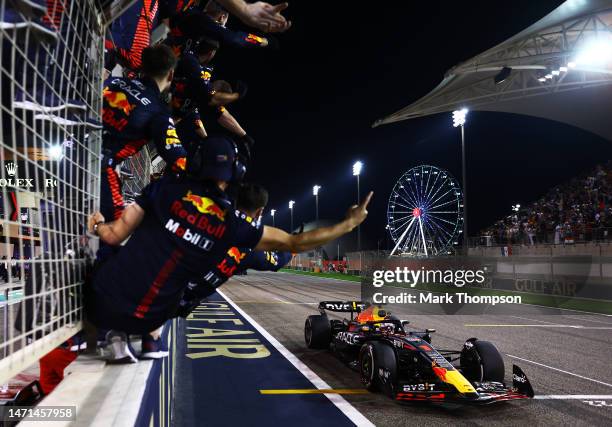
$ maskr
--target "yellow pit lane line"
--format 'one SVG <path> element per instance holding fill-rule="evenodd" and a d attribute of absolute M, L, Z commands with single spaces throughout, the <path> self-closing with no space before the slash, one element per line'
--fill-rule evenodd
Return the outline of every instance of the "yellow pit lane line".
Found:
<path fill-rule="evenodd" d="M 273 395 L 314 394 L 368 394 L 369 392 L 365 389 L 264 389 L 260 390 L 260 394 L 267 395 Z"/>

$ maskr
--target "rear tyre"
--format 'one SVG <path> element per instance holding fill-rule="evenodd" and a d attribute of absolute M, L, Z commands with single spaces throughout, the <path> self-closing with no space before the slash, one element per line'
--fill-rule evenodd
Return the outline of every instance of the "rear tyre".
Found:
<path fill-rule="evenodd" d="M 491 342 L 474 339 L 469 339 L 467 343 L 471 343 L 473 346 L 465 345 L 461 353 L 460 360 L 463 375 L 470 381 L 482 382 L 491 381 L 503 383 L 505 375 L 505 367 L 503 359 L 497 348 Z"/>
<path fill-rule="evenodd" d="M 305 320 L 304 334 L 306 345 L 312 349 L 327 349 L 331 341 L 331 328 L 329 320 L 327 316 L 319 315 L 311 315 Z"/>
<path fill-rule="evenodd" d="M 380 342 L 373 341 L 363 345 L 359 354 L 359 361 L 361 380 L 365 387 L 371 391 L 381 391 L 393 398 L 395 394 L 395 385 L 397 381 L 397 360 L 395 352 L 390 346 Z"/>

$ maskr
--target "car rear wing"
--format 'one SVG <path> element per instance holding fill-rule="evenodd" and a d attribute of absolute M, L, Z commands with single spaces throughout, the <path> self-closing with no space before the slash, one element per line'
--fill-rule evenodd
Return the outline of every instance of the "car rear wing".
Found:
<path fill-rule="evenodd" d="M 353 313 L 359 313 L 365 309 L 369 305 L 365 302 L 357 301 L 321 301 L 318 307 L 322 314 L 326 311 L 351 313 L 351 320 Z"/>

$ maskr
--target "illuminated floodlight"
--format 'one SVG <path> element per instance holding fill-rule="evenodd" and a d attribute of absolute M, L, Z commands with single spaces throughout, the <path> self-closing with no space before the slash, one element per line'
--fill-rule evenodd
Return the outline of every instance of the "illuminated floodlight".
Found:
<path fill-rule="evenodd" d="M 55 144 L 51 146 L 50 146 L 48 150 L 49 156 L 54 160 L 59 160 L 63 157 L 64 153 L 63 152 L 63 148 L 61 144 Z"/>
<path fill-rule="evenodd" d="M 318 195 L 319 191 L 321 188 L 322 187 L 318 185 L 314 185 L 313 188 L 313 195 L 316 196 Z"/>
<path fill-rule="evenodd" d="M 554 70 L 550 73 L 554 76 L 558 76 L 560 73 L 560 71 L 558 70 Z"/>
<path fill-rule="evenodd" d="M 454 127 L 463 126 L 466 122 L 466 118 L 469 111 L 467 108 L 462 108 L 461 110 L 457 110 L 453 111 L 452 115 L 453 119 L 453 125 Z"/>
<path fill-rule="evenodd" d="M 573 62 L 568 62 L 568 65 L 567 63 L 568 68 L 574 68 L 576 67 L 576 63 L 572 61 Z"/>
<path fill-rule="evenodd" d="M 296 201 L 290 200 L 289 203 L 289 209 L 293 209 L 295 202 Z"/>
<path fill-rule="evenodd" d="M 546 78 L 544 77 L 542 77 L 537 80 L 541 82 L 546 82 Z"/>
<path fill-rule="evenodd" d="M 353 166 L 352 169 L 354 177 L 355 176 L 359 176 L 363 167 L 363 163 L 360 161 L 356 161 Z"/>
<path fill-rule="evenodd" d="M 563 66 L 559 68 L 560 73 L 561 72 L 565 72 L 564 73 L 568 71 L 568 67 L 563 67 Z"/>
<path fill-rule="evenodd" d="M 275 209 L 271 209 L 270 213 L 272 217 L 274 217 L 276 212 L 276 211 Z"/>
<path fill-rule="evenodd" d="M 552 79 L 553 75 L 549 73 L 550 74 L 546 74 L 545 77 L 547 79 Z"/>
<path fill-rule="evenodd" d="M 601 66 L 606 64 L 612 60 L 612 37 L 608 35 L 609 36 L 601 36 L 593 39 L 584 44 L 580 49 L 575 60 L 576 64 L 583 66 Z"/>

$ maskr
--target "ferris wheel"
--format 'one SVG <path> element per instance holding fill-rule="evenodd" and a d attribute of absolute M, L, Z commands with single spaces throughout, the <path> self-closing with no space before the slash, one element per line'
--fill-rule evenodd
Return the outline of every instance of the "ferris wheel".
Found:
<path fill-rule="evenodd" d="M 421 165 L 413 168 L 403 174 L 394 186 L 388 203 L 387 226 L 395 245 L 390 255 L 398 254 L 412 256 L 433 256 L 451 253 L 453 245 L 458 244 L 458 237 L 462 233 L 463 219 L 463 200 L 461 188 L 456 180 L 446 171 L 430 165 Z"/>

